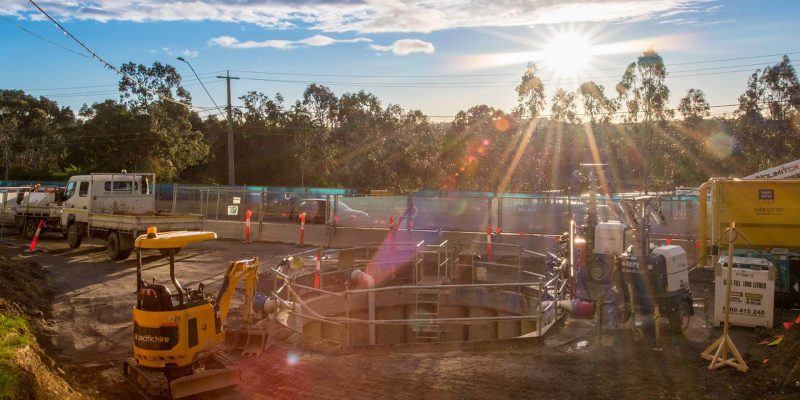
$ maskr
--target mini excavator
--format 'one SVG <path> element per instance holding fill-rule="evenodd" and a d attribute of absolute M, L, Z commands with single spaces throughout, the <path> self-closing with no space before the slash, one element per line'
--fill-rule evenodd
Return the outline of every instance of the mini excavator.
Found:
<path fill-rule="evenodd" d="M 181 286 L 175 275 L 175 254 L 182 248 L 193 243 L 216 239 L 215 232 L 186 232 L 182 231 L 159 233 L 152 226 L 147 233 L 136 238 L 134 246 L 137 251 L 137 281 L 136 304 L 133 310 L 134 337 L 133 356 L 123 364 L 123 374 L 145 398 L 181 398 L 238 384 L 241 379 L 241 372 L 235 361 L 224 350 L 227 336 L 247 335 L 245 341 L 263 349 L 266 343 L 266 332 L 250 328 L 257 278 L 258 258 L 231 262 L 226 271 L 219 293 L 216 297 L 205 292 L 203 282 L 195 289 Z M 145 282 L 142 278 L 142 250 L 153 249 L 168 254 L 171 280 L 174 292 L 164 285 Z M 233 295 L 238 283 L 242 278 L 246 280 L 245 295 L 240 325 L 248 328 L 244 330 L 227 332 L 224 328 Z"/>

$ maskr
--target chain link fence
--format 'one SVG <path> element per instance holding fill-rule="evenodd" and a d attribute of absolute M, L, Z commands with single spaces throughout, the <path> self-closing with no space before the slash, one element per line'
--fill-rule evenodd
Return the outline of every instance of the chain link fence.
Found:
<path fill-rule="evenodd" d="M 336 227 L 387 228 L 392 224 L 401 229 L 483 232 L 489 227 L 508 233 L 535 234 L 558 234 L 568 230 L 571 218 L 581 225 L 585 222 L 588 197 L 541 194 L 514 194 L 495 196 L 489 193 L 419 192 L 401 196 L 350 196 L 345 189 L 288 188 L 264 187 L 218 187 L 174 186 L 168 199 L 159 199 L 160 208 L 169 203 L 172 212 L 203 214 L 208 220 L 245 221 L 247 211 L 251 210 L 251 221 L 270 222 L 300 223 L 300 214 L 305 213 L 307 224 L 324 224 Z M 651 223 L 651 233 L 656 237 L 691 238 L 698 232 L 699 209 L 697 196 L 662 196 L 660 209 L 665 218 L 665 224 Z M 624 221 L 619 204 L 621 197 L 597 196 L 599 221 L 617 220 Z"/>

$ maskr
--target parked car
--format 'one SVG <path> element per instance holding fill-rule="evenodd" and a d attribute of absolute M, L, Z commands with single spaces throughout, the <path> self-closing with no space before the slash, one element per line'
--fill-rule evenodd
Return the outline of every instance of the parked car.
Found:
<path fill-rule="evenodd" d="M 306 212 L 306 223 L 325 223 L 326 210 L 328 206 L 326 199 L 305 199 L 297 201 L 293 206 L 289 214 L 289 220 L 300 223 L 300 214 Z M 362 220 L 366 221 L 368 214 L 362 211 L 352 209 L 341 201 L 337 201 L 335 207 L 336 214 L 339 218 L 336 223 L 349 223 Z M 332 223 L 334 219 L 334 209 L 333 205 L 329 211 L 329 218 L 328 222 Z"/>

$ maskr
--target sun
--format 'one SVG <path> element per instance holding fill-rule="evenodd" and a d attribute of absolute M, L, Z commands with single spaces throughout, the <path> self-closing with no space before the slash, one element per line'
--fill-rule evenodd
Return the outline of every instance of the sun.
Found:
<path fill-rule="evenodd" d="M 545 46 L 542 50 L 542 58 L 543 66 L 550 70 L 555 74 L 559 76 L 574 76 L 579 74 L 586 70 L 592 60 L 593 54 L 593 47 L 588 38 L 584 35 L 578 32 L 560 32 L 554 34 L 547 42 Z"/>

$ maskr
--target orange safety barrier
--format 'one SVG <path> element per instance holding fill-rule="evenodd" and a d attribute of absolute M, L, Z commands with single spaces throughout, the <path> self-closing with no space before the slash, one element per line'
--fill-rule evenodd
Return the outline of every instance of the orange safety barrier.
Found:
<path fill-rule="evenodd" d="M 246 212 L 245 216 L 246 220 L 245 231 L 245 240 L 246 242 L 250 242 L 251 227 L 250 222 L 251 222 L 252 210 L 248 209 Z"/>
<path fill-rule="evenodd" d="M 300 214 L 300 237 L 299 244 L 302 246 L 304 243 L 304 237 L 305 225 L 306 213 L 304 212 Z"/>
<path fill-rule="evenodd" d="M 320 281 L 321 259 L 321 253 L 322 252 L 318 251 L 316 257 L 316 266 L 314 278 L 314 288 L 320 289 Z"/>
<path fill-rule="evenodd" d="M 38 239 L 39 236 L 41 232 L 45 226 L 45 222 L 43 219 L 39 221 L 35 234 L 29 247 L 29 252 L 34 252 Z"/>

